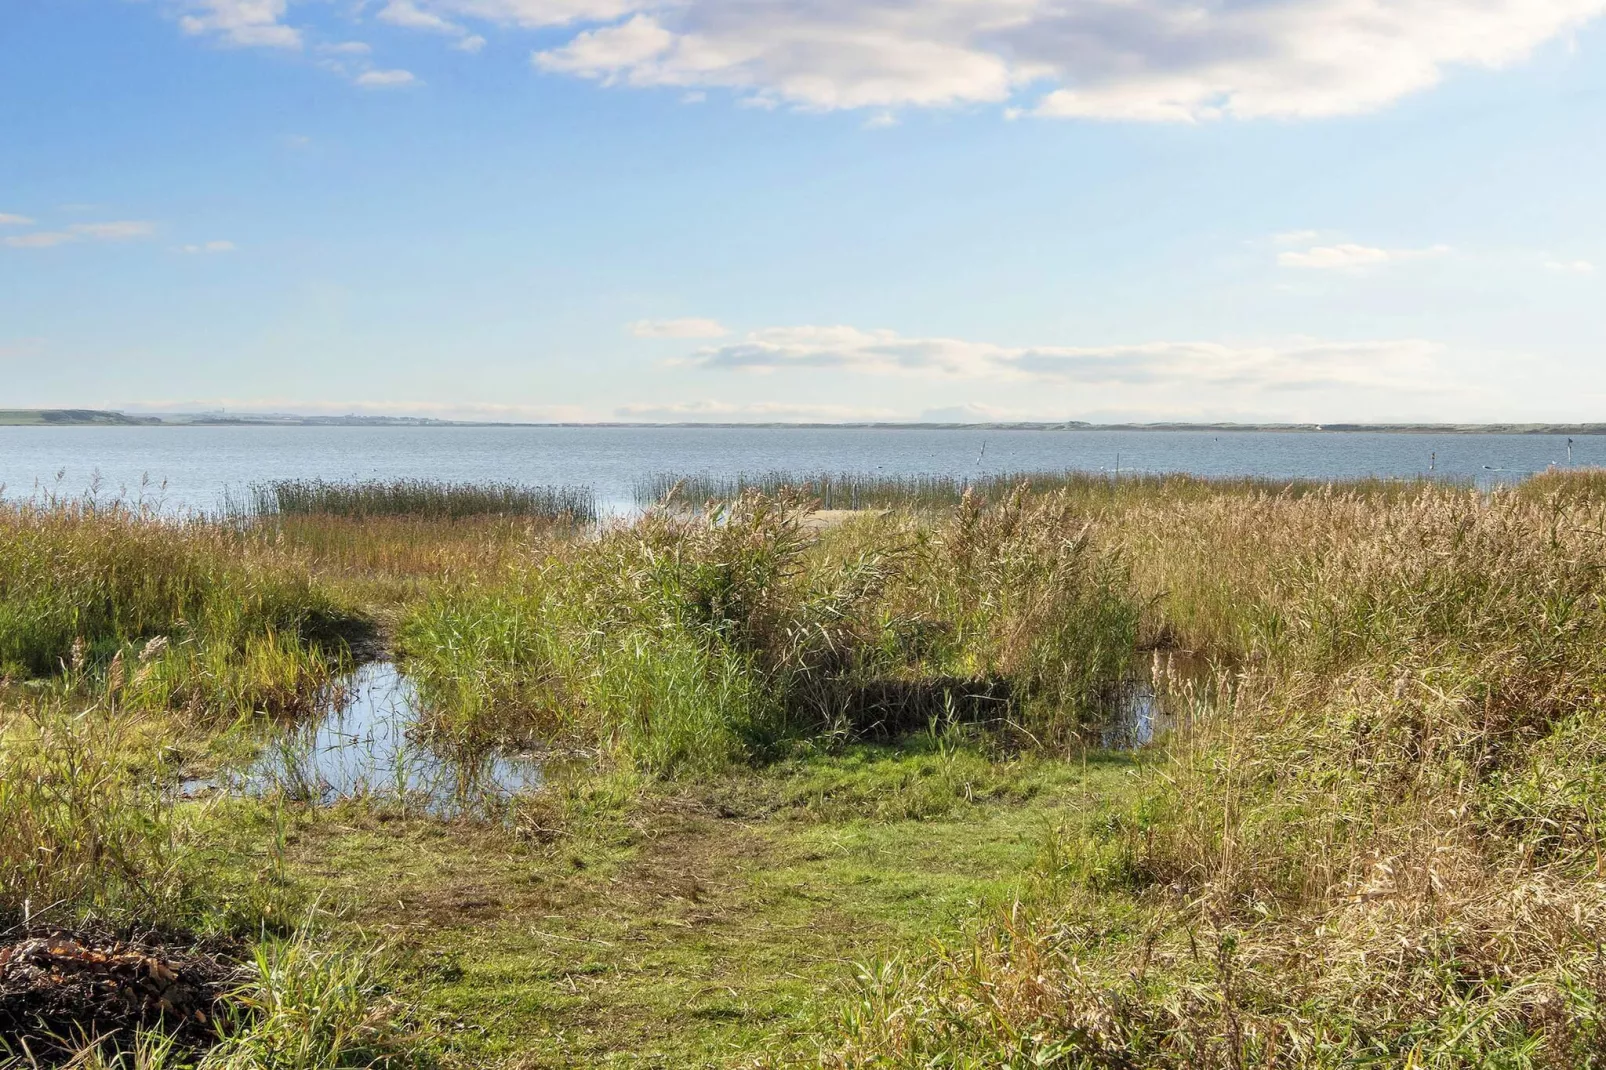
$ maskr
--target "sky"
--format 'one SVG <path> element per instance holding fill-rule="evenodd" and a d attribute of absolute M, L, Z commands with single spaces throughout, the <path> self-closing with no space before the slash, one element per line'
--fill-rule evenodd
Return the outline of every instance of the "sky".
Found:
<path fill-rule="evenodd" d="M 1606 0 L 5 0 L 0 3 L 0 407 L 93 407 L 157 412 L 213 409 L 529 421 L 1606 421 Z"/>

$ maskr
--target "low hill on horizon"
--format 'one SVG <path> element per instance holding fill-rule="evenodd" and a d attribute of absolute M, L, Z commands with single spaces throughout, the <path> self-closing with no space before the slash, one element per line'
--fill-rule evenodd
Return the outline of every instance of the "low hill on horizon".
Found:
<path fill-rule="evenodd" d="M 1606 435 L 1606 423 L 1569 424 L 1555 423 L 1330 423 L 1132 422 L 1099 424 L 1082 421 L 909 422 L 672 422 L 576 421 L 564 422 L 458 421 L 409 416 L 309 415 L 290 413 L 222 412 L 131 414 L 118 410 L 62 408 L 58 409 L 0 409 L 0 426 L 254 426 L 491 427 L 708 428 L 712 429 L 823 428 L 909 430 L 1036 430 L 1246 432 L 1563 435 Z"/>

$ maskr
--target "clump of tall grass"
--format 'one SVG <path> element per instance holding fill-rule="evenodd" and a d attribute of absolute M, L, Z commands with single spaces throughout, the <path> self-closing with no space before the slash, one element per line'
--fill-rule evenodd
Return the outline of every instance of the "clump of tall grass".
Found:
<path fill-rule="evenodd" d="M 632 525 L 614 526 L 593 542 L 565 545 L 498 585 L 443 592 L 423 607 L 402 630 L 402 646 L 427 703 L 459 733 L 519 726 L 538 735 L 574 735 L 620 749 L 651 769 L 706 768 L 736 759 L 746 748 L 784 735 L 787 707 L 770 673 L 785 673 L 785 659 L 804 656 L 798 644 L 813 640 L 807 629 L 786 633 L 787 611 L 806 601 L 797 560 L 806 546 L 795 504 L 751 496 L 735 506 L 698 519 L 653 512 Z"/>
<path fill-rule="evenodd" d="M 1537 501 L 1558 501 L 1564 504 L 1574 504 L 1606 501 L 1606 468 L 1587 467 L 1583 468 L 1554 468 L 1538 473 L 1515 485 L 1514 489 L 1520 496 Z"/>
<path fill-rule="evenodd" d="M 251 485 L 246 511 L 254 516 L 298 516 L 321 515 L 365 518 L 402 516 L 438 519 L 461 519 L 490 516 L 525 517 L 581 523 L 594 523 L 598 515 L 594 489 L 584 486 L 531 486 L 505 482 L 461 483 L 414 479 L 349 482 L 304 479 L 274 481 Z"/>
<path fill-rule="evenodd" d="M 273 518 L 271 522 L 253 525 L 250 532 L 274 558 L 298 563 L 317 579 L 353 593 L 365 601 L 396 604 L 410 600 L 433 586 L 457 582 L 473 575 L 501 572 L 527 555 L 531 545 L 570 534 L 568 526 L 514 516 L 456 520 L 405 516 L 359 517 L 324 515 L 298 515 Z"/>
<path fill-rule="evenodd" d="M 984 928 L 973 945 L 867 974 L 833 1059 L 841 1066 L 1019 1065 L 1199 1067 L 1478 1066 L 1596 1066 L 1606 1032 L 1606 858 L 1593 801 L 1606 785 L 1606 509 L 1581 497 L 1434 490 L 1383 505 L 1341 493 L 1143 507 L 1124 519 L 1121 535 L 1141 582 L 1200 574 L 1196 585 L 1161 594 L 1159 615 L 1180 597 L 1179 634 L 1204 636 L 1245 666 L 1222 706 L 1171 741 L 1132 803 L 1064 847 L 1055 893 Z"/>
<path fill-rule="evenodd" d="M 872 531 L 815 532 L 802 523 L 809 504 L 794 491 L 774 497 L 755 492 L 695 513 L 656 509 L 630 524 L 614 525 L 593 541 L 562 544 L 500 583 L 477 581 L 438 594 L 414 614 L 402 631 L 402 647 L 440 723 L 460 736 L 485 729 L 574 736 L 620 750 L 652 771 L 695 769 L 761 756 L 790 738 L 863 732 L 888 722 L 921 727 L 959 701 L 991 705 L 989 715 L 1044 739 L 1069 740 L 1130 670 L 1140 616 L 1118 559 L 1093 545 L 1088 524 L 1066 494 L 1032 495 L 1020 488 L 990 505 L 973 495 L 936 526 L 891 518 Z"/>
<path fill-rule="evenodd" d="M 0 506 L 0 675 L 27 677 L 60 672 L 75 658 L 105 667 L 121 652 L 160 639 L 168 659 L 187 658 L 202 651 L 229 657 L 288 643 L 335 648 L 349 612 L 301 572 L 249 553 L 235 532 L 205 522 L 165 519 L 123 508 L 75 502 L 50 506 Z"/>
<path fill-rule="evenodd" d="M 259 941 L 252 949 L 245 980 L 227 1001 L 233 1020 L 221 1025 L 222 1041 L 198 1063 L 196 1070 L 318 1070 L 346 1068 L 369 1070 L 420 1064 L 418 1045 L 398 1021 L 398 1009 L 388 996 L 382 951 L 332 943 L 323 938 L 311 920 L 289 937 Z"/>
<path fill-rule="evenodd" d="M 904 589 L 915 598 L 903 621 L 930 635 L 950 637 L 932 644 L 946 670 L 1007 679 L 1021 704 L 1013 715 L 1036 737 L 1062 742 L 1076 733 L 1129 677 L 1140 638 L 1140 611 L 1124 560 L 1094 542 L 1095 526 L 1068 489 L 1033 496 L 1029 484 L 1020 484 L 994 503 L 966 493 L 945 523 L 939 524 Z"/>
<path fill-rule="evenodd" d="M 56 920 L 90 914 L 123 922 L 136 917 L 150 924 L 182 916 L 191 893 L 183 863 L 189 828 L 176 809 L 169 780 L 173 770 L 164 769 L 144 715 L 110 706 L 77 707 L 58 693 L 10 701 L 0 708 L 0 930 L 33 914 Z"/>

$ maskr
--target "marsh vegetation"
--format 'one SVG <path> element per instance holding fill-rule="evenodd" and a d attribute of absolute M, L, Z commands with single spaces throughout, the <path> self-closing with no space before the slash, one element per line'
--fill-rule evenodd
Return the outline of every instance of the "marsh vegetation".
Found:
<path fill-rule="evenodd" d="M 1491 493 L 1436 483 L 1299 484 L 1064 475 L 981 486 L 831 476 L 832 507 L 860 510 L 827 527 L 808 522 L 827 480 L 771 478 L 724 487 L 665 479 L 642 516 L 595 523 L 568 492 L 406 485 L 276 490 L 245 515 L 178 519 L 102 502 L 7 504 L 0 521 L 0 946 L 54 929 L 210 956 L 230 969 L 202 1043 L 155 1004 L 132 1017 L 13 1025 L 0 1060 L 156 1067 L 473 1066 L 1202 1067 L 1593 1066 L 1606 1056 L 1606 870 L 1595 805 L 1606 778 L 1606 480 L 1564 472 Z M 443 810 L 405 769 L 327 793 L 282 750 L 333 725 L 359 743 L 374 727 L 326 719 L 350 705 L 354 669 L 383 652 L 406 678 L 408 745 L 455 770 L 518 755 L 541 764 L 539 778 Z M 11 968 L 0 950 L 0 1011 Z"/>

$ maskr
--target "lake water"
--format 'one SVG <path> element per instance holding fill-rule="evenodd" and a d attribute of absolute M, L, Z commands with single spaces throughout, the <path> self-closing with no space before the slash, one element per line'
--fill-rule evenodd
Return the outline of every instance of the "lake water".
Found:
<path fill-rule="evenodd" d="M 945 429 L 489 427 L 172 427 L 0 427 L 0 481 L 7 497 L 25 497 L 40 488 L 78 495 L 98 480 L 101 494 L 137 493 L 145 476 L 168 507 L 218 508 L 227 490 L 242 491 L 253 482 L 282 478 L 487 480 L 594 486 L 605 509 L 628 508 L 635 482 L 656 473 L 731 475 L 772 471 L 963 475 L 1052 470 L 1179 472 L 1283 478 L 1413 477 L 1429 473 L 1490 486 L 1568 462 L 1565 436 L 1452 434 Z M 1571 459 L 1579 465 L 1606 465 L 1606 436 L 1581 436 L 1575 439 Z"/>

